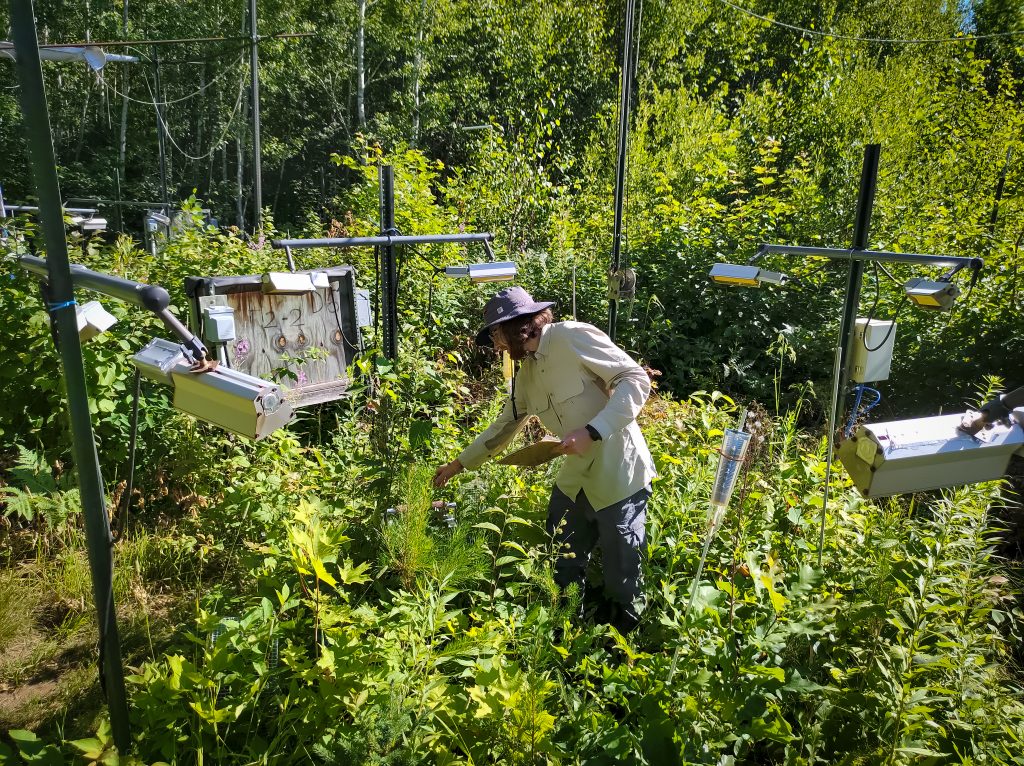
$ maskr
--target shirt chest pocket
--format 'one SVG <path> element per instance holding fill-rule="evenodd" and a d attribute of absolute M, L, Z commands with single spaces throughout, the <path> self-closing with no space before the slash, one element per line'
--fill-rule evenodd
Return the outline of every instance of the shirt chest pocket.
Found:
<path fill-rule="evenodd" d="M 574 374 L 562 374 L 553 380 L 545 381 L 546 385 L 538 392 L 542 398 L 538 402 L 537 414 L 546 427 L 553 430 L 558 426 L 565 426 L 564 419 L 574 407 L 574 401 L 584 393 L 585 384 L 581 377 Z"/>
<path fill-rule="evenodd" d="M 582 394 L 584 390 L 585 384 L 582 378 L 577 375 L 572 374 L 559 377 L 551 387 L 551 399 L 556 408 L 563 406 L 572 399 Z"/>

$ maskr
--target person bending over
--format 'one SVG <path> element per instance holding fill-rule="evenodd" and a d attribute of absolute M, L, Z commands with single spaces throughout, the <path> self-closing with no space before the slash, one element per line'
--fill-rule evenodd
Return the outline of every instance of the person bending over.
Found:
<path fill-rule="evenodd" d="M 650 392 L 650 381 L 644 369 L 613 343 L 605 333 L 590 324 L 572 321 L 554 322 L 550 302 L 537 302 L 520 286 L 498 292 L 485 306 L 485 325 L 476 336 L 477 345 L 505 350 L 521 365 L 512 382 L 512 392 L 499 417 L 452 461 L 436 469 L 434 484 L 440 488 L 462 470 L 473 470 L 504 450 L 533 414 L 561 440 L 558 451 L 566 457 L 552 488 L 546 527 L 562 554 L 555 561 L 555 581 L 563 590 L 576 582 L 584 595 L 586 569 L 595 543 L 602 550 L 603 592 L 597 598 L 596 621 L 612 623 L 623 634 L 635 628 L 645 605 L 640 568 L 645 550 L 646 509 L 655 472 L 651 456 L 636 419 Z"/>

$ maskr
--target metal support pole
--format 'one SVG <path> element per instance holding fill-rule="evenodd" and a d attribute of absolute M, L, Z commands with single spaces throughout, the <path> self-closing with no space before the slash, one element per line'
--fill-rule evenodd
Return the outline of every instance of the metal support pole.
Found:
<path fill-rule="evenodd" d="M 633 30 L 635 10 L 635 0 L 626 0 L 624 39 L 623 45 L 619 115 L 617 164 L 614 197 L 614 215 L 612 253 L 609 279 L 611 284 L 618 285 L 618 273 L 620 269 L 624 199 L 627 170 L 629 125 L 630 117 L 630 99 L 633 77 Z M 615 293 L 609 297 L 609 314 L 608 335 L 614 342 L 616 335 L 617 309 L 618 294 L 615 286 Z"/>
<path fill-rule="evenodd" d="M 163 100 L 160 75 L 159 53 L 154 55 L 154 99 L 156 103 L 158 146 L 161 193 L 161 197 L 165 206 L 169 207 L 168 183 L 166 157 L 167 152 L 164 127 L 165 123 L 165 117 L 163 107 Z"/>
<path fill-rule="evenodd" d="M 868 244 L 870 225 L 876 191 L 880 150 L 880 144 L 870 144 L 865 147 L 851 250 L 856 251 L 867 250 Z M 849 364 L 852 356 L 854 329 L 859 302 L 864 266 L 864 262 L 859 260 L 851 260 L 849 269 L 841 330 L 840 347 L 843 353 L 841 369 L 840 388 L 840 396 L 845 397 L 849 374 Z"/>
<path fill-rule="evenodd" d="M 819 257 L 825 257 L 831 260 L 889 263 L 903 263 L 927 266 L 952 267 L 979 269 L 984 266 L 984 260 L 979 257 L 944 256 L 912 253 L 900 253 L 885 251 L 844 249 L 821 247 L 762 244 L 751 262 L 764 256 L 775 255 Z"/>
<path fill-rule="evenodd" d="M 822 564 L 826 519 L 834 448 L 836 420 L 841 406 L 845 412 L 846 391 L 855 335 L 853 331 L 859 303 L 864 262 L 858 259 L 850 259 L 847 282 L 837 344 L 829 427 L 827 438 L 826 471 L 819 532 L 818 555 L 818 566 Z M 879 143 L 865 146 L 851 251 L 861 251 L 867 248 L 871 217 L 876 189 L 880 148 Z"/>
<path fill-rule="evenodd" d="M 397 264 L 394 244 L 390 242 L 382 246 L 383 260 L 381 272 L 381 310 L 383 317 L 384 335 L 383 339 L 385 356 L 392 360 L 397 359 L 397 340 L 398 326 L 397 303 Z M 395 234 L 394 204 L 395 200 L 394 189 L 394 171 L 392 166 L 383 164 L 379 167 L 381 236 Z"/>
<path fill-rule="evenodd" d="M 208 358 L 208 352 L 201 340 L 170 312 L 170 294 L 161 286 L 142 283 L 90 270 L 79 264 L 68 264 L 68 270 L 73 287 L 92 290 L 151 311 L 181 340 L 184 348 L 193 361 L 200 361 Z M 45 279 L 48 275 L 49 261 L 35 256 L 25 255 L 19 258 L 19 265 L 26 270 Z"/>
<path fill-rule="evenodd" d="M 257 31 L 257 0 L 250 0 L 249 5 L 250 35 L 251 104 L 253 123 L 253 174 L 254 196 L 254 229 L 258 232 L 262 227 L 262 199 L 261 166 L 260 111 L 258 50 L 259 37 Z"/>
<path fill-rule="evenodd" d="M 78 478 L 100 635 L 101 679 L 109 708 L 113 738 L 121 754 L 127 754 L 131 745 L 127 702 L 113 593 L 112 541 L 99 461 L 94 441 L 84 367 L 77 327 L 72 276 L 70 270 L 57 173 L 36 34 L 32 0 L 10 0 L 12 31 L 16 51 L 21 100 L 31 161 L 40 204 L 40 214 L 47 249 L 48 279 L 53 305 L 50 310 L 60 338 L 59 346 L 70 414 L 75 467 Z"/>

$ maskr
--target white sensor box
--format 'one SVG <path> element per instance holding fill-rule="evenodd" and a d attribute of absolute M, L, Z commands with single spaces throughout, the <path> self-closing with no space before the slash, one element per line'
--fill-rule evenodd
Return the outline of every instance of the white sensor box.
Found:
<path fill-rule="evenodd" d="M 862 318 L 857 318 L 855 328 L 851 364 L 851 381 L 858 383 L 868 383 L 886 380 L 889 377 L 896 330 L 893 321 Z"/>

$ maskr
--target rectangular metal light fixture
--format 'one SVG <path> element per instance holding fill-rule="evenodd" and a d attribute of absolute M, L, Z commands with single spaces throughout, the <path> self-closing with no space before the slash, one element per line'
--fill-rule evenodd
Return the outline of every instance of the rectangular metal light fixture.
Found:
<path fill-rule="evenodd" d="M 1024 420 L 1024 408 L 1012 413 L 1010 425 L 997 424 L 975 436 L 966 435 L 959 427 L 967 413 L 963 413 L 861 425 L 853 437 L 840 444 L 838 455 L 856 487 L 864 497 L 875 498 L 993 480 L 1005 475 L 1010 456 L 1024 448 L 1024 431 L 1019 424 Z"/>
<path fill-rule="evenodd" d="M 107 228 L 107 219 L 94 216 L 90 217 L 78 216 L 73 216 L 71 219 L 72 224 L 78 228 L 82 233 L 89 232 L 102 231 Z"/>
<path fill-rule="evenodd" d="M 514 279 L 517 274 L 517 268 L 515 263 L 511 261 L 489 262 L 479 263 L 462 266 L 449 266 L 444 269 L 445 276 L 460 278 L 468 277 L 475 284 L 490 282 L 507 281 Z"/>
<path fill-rule="evenodd" d="M 278 385 L 221 365 L 207 372 L 196 372 L 191 369 L 179 344 L 158 338 L 151 341 L 133 357 L 132 361 L 144 377 L 173 387 L 173 406 L 179 410 L 246 438 L 258 440 L 285 426 L 292 418 L 293 408 Z"/>
<path fill-rule="evenodd" d="M 916 305 L 922 308 L 935 311 L 943 311 L 950 310 L 956 298 L 959 294 L 959 289 L 954 283 L 946 281 L 936 281 L 923 278 L 912 278 L 903 285 L 907 297 Z"/>
<path fill-rule="evenodd" d="M 715 263 L 709 273 L 710 279 L 717 284 L 736 286 L 757 287 L 763 282 L 773 284 L 785 284 L 788 280 L 787 275 L 777 272 L 769 271 L 753 265 L 742 265 L 723 263 Z"/>

